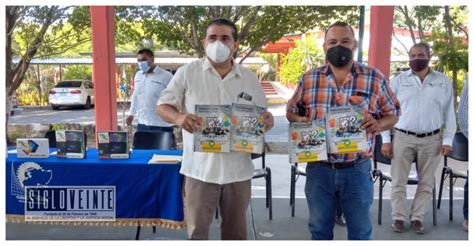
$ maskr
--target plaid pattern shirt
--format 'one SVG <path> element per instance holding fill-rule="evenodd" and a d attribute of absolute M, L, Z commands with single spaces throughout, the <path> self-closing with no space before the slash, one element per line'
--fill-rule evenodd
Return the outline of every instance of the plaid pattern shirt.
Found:
<path fill-rule="evenodd" d="M 330 107 L 347 105 L 351 104 L 364 104 L 369 113 L 377 119 L 389 114 L 400 115 L 400 104 L 389 85 L 380 71 L 376 69 L 354 61 L 351 71 L 348 75 L 339 89 L 337 87 L 334 76 L 328 64 L 306 72 L 300 79 L 294 94 L 287 104 L 287 111 L 315 119 L 323 119 L 328 111 Z M 369 151 L 363 153 L 333 154 L 329 155 L 329 162 L 349 162 L 358 160 L 372 155 L 375 136 L 368 134 L 368 139 Z"/>

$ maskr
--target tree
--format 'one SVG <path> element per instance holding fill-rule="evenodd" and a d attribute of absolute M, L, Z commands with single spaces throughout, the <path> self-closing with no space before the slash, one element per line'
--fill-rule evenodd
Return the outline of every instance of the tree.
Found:
<path fill-rule="evenodd" d="M 438 18 L 441 12 L 441 8 L 438 6 L 416 6 L 412 7 L 404 6 L 396 6 L 394 14 L 394 26 L 400 28 L 404 29 L 409 31 L 413 44 L 419 42 L 423 42 L 425 39 L 425 33 L 431 31 L 431 29 L 439 24 Z M 407 54 L 409 47 L 407 47 L 397 38 L 394 31 L 393 36 L 404 48 Z"/>
<path fill-rule="evenodd" d="M 231 20 L 239 27 L 238 38 L 240 42 L 240 49 L 236 54 L 243 57 L 242 61 L 254 52 L 260 50 L 263 45 L 269 42 L 274 42 L 289 33 L 304 32 L 316 27 L 325 28 L 335 20 L 343 20 L 353 24 L 358 20 L 358 10 L 357 6 L 281 6 L 162 6 L 158 7 L 128 7 L 128 19 L 138 19 L 143 16 L 143 26 L 146 36 L 157 39 L 167 46 L 188 54 L 195 54 L 199 57 L 203 57 L 205 52 L 202 41 L 205 36 L 204 30 L 211 20 L 218 17 L 223 17 Z"/>
<path fill-rule="evenodd" d="M 296 40 L 296 47 L 290 51 L 287 55 L 284 56 L 280 70 L 280 78 L 282 82 L 287 83 L 296 84 L 300 78 L 303 73 L 312 68 L 319 67 L 324 61 L 324 52 L 318 47 L 316 42 L 312 39 L 307 39 L 303 40 Z"/>
<path fill-rule="evenodd" d="M 444 10 L 443 21 L 443 27 L 439 27 L 433 30 L 432 35 L 430 39 L 433 43 L 433 55 L 437 56 L 439 60 L 437 63 L 437 70 L 445 72 L 450 74 L 452 78 L 454 99 L 459 94 L 462 88 L 463 80 L 458 78 L 459 73 L 468 71 L 468 41 L 467 28 L 465 24 L 463 24 L 467 17 L 467 11 L 464 6 L 456 7 L 445 6 L 443 9 Z M 457 100 L 455 100 L 455 108 L 457 108 Z"/>
<path fill-rule="evenodd" d="M 412 39 L 413 44 L 420 42 L 430 43 L 433 49 L 433 56 L 438 57 L 438 61 L 434 62 L 434 67 L 438 70 L 444 72 L 452 78 L 455 99 L 462 88 L 462 79 L 458 75 L 468 71 L 468 37 L 467 22 L 468 10 L 466 6 L 418 6 L 414 7 L 400 6 L 395 7 L 395 18 L 394 20 L 395 26 L 408 30 Z M 408 54 L 408 47 L 404 46 L 405 54 Z M 400 42 L 394 32 L 394 38 Z M 426 33 L 431 33 L 431 35 L 426 35 Z M 457 105 L 456 99 L 454 104 Z"/>
<path fill-rule="evenodd" d="M 64 31 L 63 28 L 69 18 L 85 8 L 73 8 L 69 6 L 6 6 L 6 111 L 6 129 L 8 132 L 8 122 L 12 96 L 23 81 L 30 65 L 31 59 L 38 57 L 46 57 L 62 53 L 80 44 L 90 40 L 90 36 L 84 36 L 83 28 L 87 26 L 87 22 L 72 18 L 70 28 Z M 14 56 L 20 57 L 18 63 L 14 64 L 13 61 Z"/>

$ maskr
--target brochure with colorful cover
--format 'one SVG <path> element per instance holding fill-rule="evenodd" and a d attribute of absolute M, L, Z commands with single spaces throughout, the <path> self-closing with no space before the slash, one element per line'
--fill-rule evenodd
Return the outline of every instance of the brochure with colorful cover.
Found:
<path fill-rule="evenodd" d="M 325 122 L 324 118 L 320 120 L 317 120 L 310 123 L 296 122 L 291 122 L 289 126 L 289 155 L 290 163 L 297 163 L 319 161 L 327 160 L 326 135 Z"/>
<path fill-rule="evenodd" d="M 201 122 L 201 126 L 194 134 L 194 152 L 211 152 L 213 153 L 230 152 L 231 112 L 231 105 L 195 105 L 195 114 L 200 117 Z"/>
<path fill-rule="evenodd" d="M 127 132 L 123 131 L 100 131 L 96 134 L 98 134 L 98 146 L 99 158 L 110 159 L 125 159 L 129 158 L 128 134 Z"/>
<path fill-rule="evenodd" d="M 49 140 L 46 138 L 18 138 L 16 141 L 17 145 L 17 149 L 16 153 L 18 158 L 48 158 L 49 156 Z"/>
<path fill-rule="evenodd" d="M 255 153 L 259 154 L 263 153 L 264 143 L 264 119 L 263 114 L 266 110 L 266 108 L 250 104 L 244 104 L 232 103 L 232 126 L 231 137 L 231 151 L 240 152 Z"/>
<path fill-rule="evenodd" d="M 331 154 L 341 154 L 367 151 L 369 147 L 367 141 L 366 131 L 360 128 L 364 118 L 364 107 L 360 106 L 354 106 L 346 106 L 332 107 L 330 108 L 326 118 L 327 122 L 327 129 L 329 152 Z"/>
<path fill-rule="evenodd" d="M 56 136 L 57 157 L 62 158 L 86 158 L 86 139 L 84 131 L 68 130 L 56 130 L 55 134 Z"/>

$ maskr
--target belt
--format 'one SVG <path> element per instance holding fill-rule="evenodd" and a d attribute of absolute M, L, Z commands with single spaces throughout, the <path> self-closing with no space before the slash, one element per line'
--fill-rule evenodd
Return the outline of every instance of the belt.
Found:
<path fill-rule="evenodd" d="M 329 167 L 333 169 L 343 169 L 352 167 L 356 165 L 360 160 L 357 161 L 347 162 L 338 163 L 324 162 L 315 162 L 316 165 L 324 166 Z"/>
<path fill-rule="evenodd" d="M 431 132 L 423 133 L 421 133 L 421 134 L 409 131 L 396 128 L 394 128 L 398 131 L 405 133 L 405 134 L 414 135 L 415 137 L 422 138 L 429 136 L 435 135 L 439 133 L 440 131 L 440 129 L 435 130 Z"/>

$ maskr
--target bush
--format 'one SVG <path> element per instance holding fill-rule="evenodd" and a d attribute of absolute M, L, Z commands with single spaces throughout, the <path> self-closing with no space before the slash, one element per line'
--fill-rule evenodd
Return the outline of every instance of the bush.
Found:
<path fill-rule="evenodd" d="M 324 61 L 324 54 L 322 50 L 318 48 L 317 44 L 314 39 L 308 39 L 304 40 L 296 40 L 296 47 L 290 51 L 287 55 L 283 55 L 282 64 L 280 68 L 280 78 L 281 82 L 285 83 L 296 84 L 303 73 L 313 68 L 320 66 Z"/>

